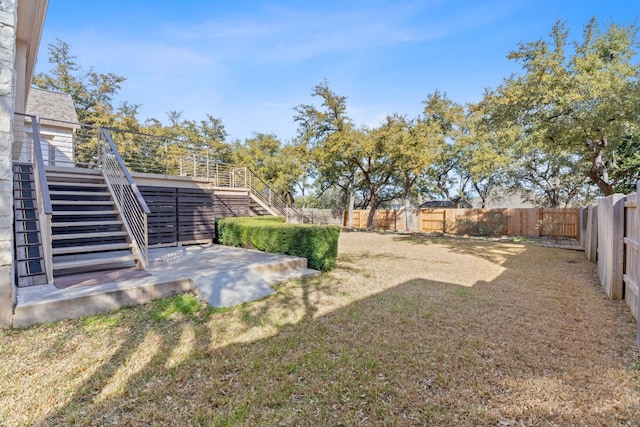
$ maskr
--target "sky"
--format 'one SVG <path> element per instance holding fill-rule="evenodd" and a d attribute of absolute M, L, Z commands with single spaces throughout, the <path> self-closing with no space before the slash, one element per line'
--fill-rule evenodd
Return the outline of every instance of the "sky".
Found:
<path fill-rule="evenodd" d="M 326 79 L 333 92 L 347 97 L 348 114 L 357 125 L 376 127 L 389 114 L 397 113 L 412 118 L 418 116 L 428 95 L 438 89 L 454 101 L 465 104 L 480 101 L 486 88 L 495 88 L 509 75 L 520 70 L 518 64 L 505 57 L 521 43 L 546 38 L 556 20 L 564 21 L 570 30 L 570 39 L 580 39 L 584 24 L 594 15 L 600 23 L 640 24 L 640 1 L 550 0 L 367 0 L 280 1 L 216 0 L 50 0 L 35 72 L 48 71 L 47 46 L 59 39 L 69 44 L 76 61 L 85 71 L 110 72 L 126 77 L 117 100 L 140 105 L 138 118 L 142 121 L 151 117 L 167 123 L 167 111 L 180 111 L 185 119 L 200 121 L 210 115 L 222 119 L 231 140 L 250 138 L 257 132 L 274 134 L 284 142 L 295 138 L 297 126 L 293 119 L 295 106 L 319 102 L 311 96 L 314 87 Z"/>

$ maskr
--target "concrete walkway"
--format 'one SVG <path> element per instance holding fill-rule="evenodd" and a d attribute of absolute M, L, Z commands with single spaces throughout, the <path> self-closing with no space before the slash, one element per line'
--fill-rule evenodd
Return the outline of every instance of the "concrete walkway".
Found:
<path fill-rule="evenodd" d="M 13 326 L 24 326 L 35 323 L 78 317 L 116 309 L 128 305 L 140 304 L 155 299 L 195 290 L 199 297 L 215 307 L 227 307 L 262 298 L 275 292 L 270 285 L 290 280 L 314 276 L 320 272 L 307 268 L 307 259 L 216 245 L 195 245 L 188 246 L 151 249 L 149 255 L 150 269 L 146 271 L 130 269 L 61 277 L 56 279 L 56 285 L 43 285 L 19 288 L 13 322 Z"/>

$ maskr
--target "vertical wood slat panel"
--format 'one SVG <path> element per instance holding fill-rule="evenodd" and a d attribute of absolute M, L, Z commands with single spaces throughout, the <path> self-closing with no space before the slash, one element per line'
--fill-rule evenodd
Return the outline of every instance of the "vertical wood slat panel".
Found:
<path fill-rule="evenodd" d="M 237 216 L 250 216 L 250 199 L 249 195 L 225 194 L 216 194 L 214 190 L 152 186 L 141 186 L 140 189 L 151 211 L 148 217 L 148 232 L 149 246 L 163 246 L 202 241 L 211 241 L 215 236 L 215 219 L 220 217 Z"/>
<path fill-rule="evenodd" d="M 150 246 L 171 244 L 177 243 L 177 213 L 176 188 L 164 187 L 140 186 L 139 188 L 151 212 L 148 216 L 148 243 Z"/>

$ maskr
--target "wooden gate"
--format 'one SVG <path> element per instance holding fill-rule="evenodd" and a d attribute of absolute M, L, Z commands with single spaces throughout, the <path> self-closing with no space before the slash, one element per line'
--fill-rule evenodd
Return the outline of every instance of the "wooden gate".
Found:
<path fill-rule="evenodd" d="M 440 210 L 424 209 L 420 211 L 420 231 L 429 233 L 438 232 L 446 232 L 446 210 Z"/>

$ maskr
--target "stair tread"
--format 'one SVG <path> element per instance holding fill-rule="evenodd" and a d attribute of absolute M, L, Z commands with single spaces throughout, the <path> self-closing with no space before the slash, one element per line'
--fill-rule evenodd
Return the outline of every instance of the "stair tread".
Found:
<path fill-rule="evenodd" d="M 72 205 L 112 205 L 114 204 L 112 200 L 104 200 L 100 201 L 90 200 L 51 200 L 51 204 Z"/>
<path fill-rule="evenodd" d="M 102 176 L 102 171 L 97 169 L 81 168 L 57 167 L 53 166 L 45 167 L 45 172 L 48 174 L 74 175 L 91 175 Z"/>
<path fill-rule="evenodd" d="M 107 191 L 94 191 L 96 192 L 88 191 L 77 191 L 73 190 L 67 191 L 55 190 L 51 190 L 49 191 L 50 195 L 62 195 L 85 196 L 110 196 L 110 193 Z"/>
<path fill-rule="evenodd" d="M 118 213 L 117 210 L 97 210 L 95 211 L 56 211 L 52 214 L 55 216 L 73 216 L 80 215 L 84 216 L 107 215 L 115 215 Z"/>
<path fill-rule="evenodd" d="M 53 181 L 55 182 L 49 183 L 49 187 L 74 187 L 97 188 L 107 188 L 106 184 L 102 183 L 95 183 L 79 182 L 57 181 Z"/>
<path fill-rule="evenodd" d="M 104 183 L 104 178 L 100 175 L 78 174 L 51 174 L 47 173 L 47 180 L 50 185 L 62 185 L 67 184 L 74 183 L 78 180 L 91 181 L 96 184 Z"/>
<path fill-rule="evenodd" d="M 54 248 L 52 250 L 52 255 L 63 255 L 77 253 L 98 252 L 116 250 L 130 249 L 129 243 L 112 243 L 110 244 L 104 244 L 88 245 L 74 246 Z"/>
<path fill-rule="evenodd" d="M 122 225 L 124 222 L 117 220 L 110 220 L 106 221 L 86 221 L 64 222 L 52 222 L 51 227 L 73 227 L 90 226 L 113 225 Z"/>
<path fill-rule="evenodd" d="M 63 234 L 53 235 L 51 240 L 65 240 L 72 239 L 91 238 L 108 237 L 125 236 L 127 233 L 123 231 L 110 231 L 108 232 L 103 232 L 83 233 Z"/>
<path fill-rule="evenodd" d="M 68 269 L 85 267 L 101 265 L 108 264 L 118 263 L 130 261 L 135 261 L 135 257 L 132 255 L 124 255 L 116 257 L 105 257 L 88 259 L 68 261 L 59 262 L 53 261 L 53 269 L 56 270 Z"/>

